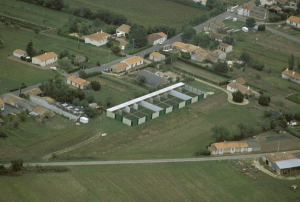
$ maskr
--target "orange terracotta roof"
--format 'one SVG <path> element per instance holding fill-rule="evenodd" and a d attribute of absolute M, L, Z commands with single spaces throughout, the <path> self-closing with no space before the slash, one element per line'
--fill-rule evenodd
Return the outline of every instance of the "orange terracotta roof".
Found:
<path fill-rule="evenodd" d="M 158 58 L 165 55 L 162 54 L 157 52 L 153 52 L 149 55 L 153 55 L 151 56 Z"/>
<path fill-rule="evenodd" d="M 33 89 L 23 92 L 23 94 L 36 95 L 41 94 L 44 92 L 39 88 L 33 88 Z"/>
<path fill-rule="evenodd" d="M 220 43 L 219 46 L 222 47 L 226 48 L 231 46 L 231 45 L 224 43 Z"/>
<path fill-rule="evenodd" d="M 241 77 L 236 79 L 235 79 L 237 83 L 241 84 L 247 82 L 242 78 Z"/>
<path fill-rule="evenodd" d="M 128 34 L 130 31 L 131 27 L 129 25 L 123 24 L 118 28 L 116 29 L 123 32 L 124 32 Z"/>
<path fill-rule="evenodd" d="M 243 5 L 243 9 L 250 10 L 251 10 L 251 9 L 253 6 L 249 4 L 245 3 Z"/>
<path fill-rule="evenodd" d="M 242 85 L 236 82 L 232 82 L 228 84 L 229 87 L 230 85 L 230 87 L 235 89 L 243 93 L 244 94 L 249 90 L 248 87 Z"/>
<path fill-rule="evenodd" d="M 56 57 L 59 56 L 55 53 L 53 52 L 49 52 L 44 54 L 42 54 L 34 57 L 32 58 L 37 58 L 38 59 L 42 62 Z"/>
<path fill-rule="evenodd" d="M 130 65 L 143 60 L 144 59 L 140 56 L 135 56 L 131 57 L 127 59 L 126 59 L 123 61 Z"/>
<path fill-rule="evenodd" d="M 217 143 L 213 143 L 212 146 L 215 146 L 217 150 L 218 149 L 234 148 L 245 148 L 249 147 L 247 143 L 243 141 L 231 141 L 229 142 L 225 142 L 227 143 L 221 142 Z"/>
<path fill-rule="evenodd" d="M 120 63 L 116 64 L 112 66 L 114 69 L 121 70 L 125 69 L 128 65 L 125 63 Z"/>
<path fill-rule="evenodd" d="M 165 33 L 161 32 L 157 33 L 155 33 L 148 35 L 148 38 L 153 41 L 155 41 L 159 39 L 163 38 L 167 36 Z"/>
<path fill-rule="evenodd" d="M 17 49 L 13 52 L 21 55 L 22 55 L 27 52 L 20 49 Z"/>
<path fill-rule="evenodd" d="M 74 75 L 72 75 L 67 78 L 67 79 L 75 83 L 81 85 L 79 86 L 84 86 L 90 84 L 90 82 L 86 81 L 86 80 L 81 78 Z"/>
<path fill-rule="evenodd" d="M 106 37 L 110 36 L 110 34 L 103 32 L 98 33 L 100 32 L 95 33 L 90 35 L 88 35 L 85 37 L 96 41 L 101 41 L 105 39 L 106 39 Z"/>
<path fill-rule="evenodd" d="M 293 154 L 298 153 L 300 152 L 300 150 L 295 150 L 297 151 L 290 151 L 282 152 L 271 154 L 266 154 L 265 156 L 269 158 L 270 162 L 271 160 L 272 162 L 285 160 L 292 159 L 296 158 L 297 157 Z"/>
<path fill-rule="evenodd" d="M 281 73 L 284 74 L 288 76 L 293 78 L 298 79 L 300 80 L 300 74 L 291 70 L 285 69 L 287 70 L 285 70 Z"/>
<path fill-rule="evenodd" d="M 288 20 L 298 23 L 300 23 L 300 18 L 295 16 L 292 16 L 288 18 Z"/>
<path fill-rule="evenodd" d="M 3 105 L 4 103 L 4 102 L 0 97 L 0 105 Z"/>
<path fill-rule="evenodd" d="M 173 46 L 175 46 L 182 49 L 189 51 L 197 51 L 198 53 L 197 48 L 201 53 L 203 49 L 201 49 L 201 48 L 191 44 L 187 44 L 180 42 L 175 42 L 174 41 Z"/>

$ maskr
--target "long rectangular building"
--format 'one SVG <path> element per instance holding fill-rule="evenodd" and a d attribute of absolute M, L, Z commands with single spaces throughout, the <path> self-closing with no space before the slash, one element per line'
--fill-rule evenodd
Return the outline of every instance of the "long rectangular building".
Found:
<path fill-rule="evenodd" d="M 116 106 L 111 108 L 107 109 L 107 116 L 110 117 L 130 126 L 135 126 L 173 111 L 203 99 L 206 98 L 206 92 L 197 89 L 180 82 L 171 86 L 165 88 L 146 95 Z"/>

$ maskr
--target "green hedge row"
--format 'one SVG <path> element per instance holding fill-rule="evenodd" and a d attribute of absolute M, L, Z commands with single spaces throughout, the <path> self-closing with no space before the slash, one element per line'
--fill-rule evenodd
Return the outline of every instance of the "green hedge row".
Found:
<path fill-rule="evenodd" d="M 300 87 L 291 86 L 287 87 L 289 88 L 296 91 L 300 92 Z"/>
<path fill-rule="evenodd" d="M 8 91 L 11 92 L 19 90 L 19 87 L 11 89 Z M 20 89 L 23 89 L 27 87 L 27 85 L 22 85 L 21 84 Z"/>
<path fill-rule="evenodd" d="M 12 18 L 6 16 L 0 15 L 0 21 L 5 22 L 8 18 L 10 22 L 13 25 L 17 24 L 22 27 L 34 30 L 35 29 L 37 28 L 43 30 L 47 30 L 48 28 L 44 26 L 33 24 L 29 22 L 19 20 Z"/>
<path fill-rule="evenodd" d="M 146 46 L 145 46 L 139 49 L 129 53 L 129 55 L 132 55 L 139 52 L 152 47 L 154 45 L 148 45 Z"/>
<path fill-rule="evenodd" d="M 82 68 L 79 67 L 77 68 L 75 68 L 68 71 L 67 73 L 72 73 L 80 70 Z"/>
<path fill-rule="evenodd" d="M 96 71 L 94 72 L 88 73 L 86 74 L 86 78 L 92 77 L 97 75 L 101 75 L 103 73 L 100 71 Z"/>
<path fill-rule="evenodd" d="M 256 89 L 260 91 L 267 92 L 268 92 L 268 91 L 257 86 L 252 84 L 246 83 L 244 84 L 246 85 Z"/>
<path fill-rule="evenodd" d="M 291 95 L 285 98 L 287 99 L 298 104 L 300 104 L 300 93 L 296 93 L 296 94 Z"/>

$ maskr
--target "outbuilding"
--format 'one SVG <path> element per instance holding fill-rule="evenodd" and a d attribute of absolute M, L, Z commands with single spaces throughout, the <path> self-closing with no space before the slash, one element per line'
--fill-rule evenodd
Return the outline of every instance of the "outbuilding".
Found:
<path fill-rule="evenodd" d="M 219 50 L 226 53 L 231 52 L 233 50 L 233 46 L 225 43 L 220 43 L 218 47 L 218 51 Z"/>
<path fill-rule="evenodd" d="M 94 34 L 90 35 L 87 35 L 85 38 L 85 43 L 88 43 L 96 46 L 100 46 L 105 45 L 108 41 L 109 36 L 110 38 L 110 34 L 106 33 L 101 30 L 100 34 L 99 32 L 98 32 Z"/>
<path fill-rule="evenodd" d="M 157 52 L 153 52 L 149 55 L 149 59 L 155 61 L 160 61 L 165 60 L 165 55 L 162 54 Z"/>
<path fill-rule="evenodd" d="M 300 84 L 300 74 L 292 70 L 289 70 L 287 67 L 287 69 L 283 71 L 281 77 L 283 78 L 299 84 Z"/>
<path fill-rule="evenodd" d="M 87 86 L 91 83 L 87 81 L 86 80 L 81 78 L 74 75 L 72 75 L 68 77 L 67 80 L 67 84 L 69 84 L 76 87 L 76 88 L 83 89 L 87 88 Z"/>
<path fill-rule="evenodd" d="M 20 50 L 22 49 L 16 49 L 15 51 L 14 49 L 13 55 L 19 58 L 23 57 L 21 56 L 25 57 L 27 56 L 27 55 L 26 51 Z"/>
<path fill-rule="evenodd" d="M 143 64 L 143 58 L 140 56 L 134 56 L 124 60 L 117 64 L 112 66 L 111 69 L 112 72 L 118 73 L 124 71 L 126 71 L 132 68 L 139 66 Z"/>
<path fill-rule="evenodd" d="M 167 35 L 163 32 L 158 32 L 160 33 L 155 33 L 148 35 L 148 38 L 149 44 L 154 45 L 161 43 L 162 43 L 167 40 Z"/>
<path fill-rule="evenodd" d="M 127 33 L 127 35 L 128 35 L 130 31 L 131 27 L 129 25 L 123 24 L 121 26 L 116 29 L 116 32 L 117 36 L 121 36 L 125 37 Z"/>
<path fill-rule="evenodd" d="M 48 54 L 46 51 L 46 53 L 36 56 L 32 58 L 32 63 L 35 64 L 42 66 L 42 67 L 56 62 L 58 58 L 58 55 L 56 53 L 52 52 L 48 52 Z"/>

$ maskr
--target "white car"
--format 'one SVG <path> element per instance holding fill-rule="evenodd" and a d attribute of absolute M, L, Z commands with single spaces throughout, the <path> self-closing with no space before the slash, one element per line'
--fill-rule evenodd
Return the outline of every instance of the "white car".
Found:
<path fill-rule="evenodd" d="M 162 41 L 158 43 L 161 45 L 164 43 Z"/>
<path fill-rule="evenodd" d="M 51 67 L 49 68 L 55 71 L 58 69 L 55 67 Z"/>

